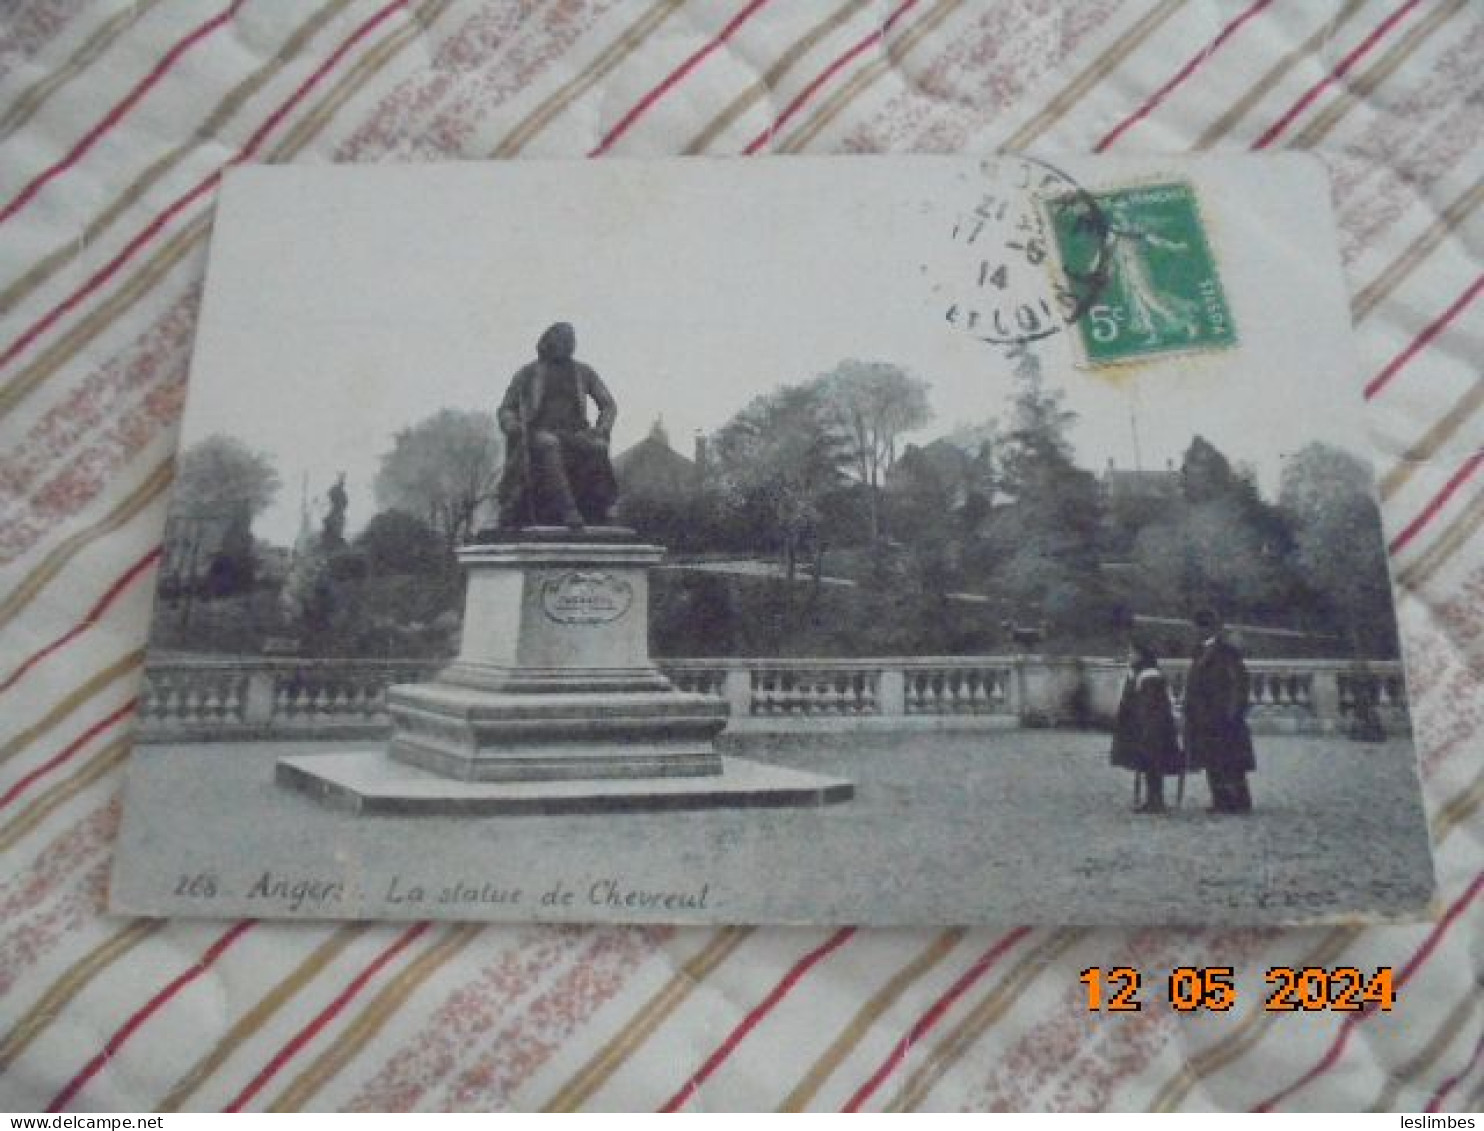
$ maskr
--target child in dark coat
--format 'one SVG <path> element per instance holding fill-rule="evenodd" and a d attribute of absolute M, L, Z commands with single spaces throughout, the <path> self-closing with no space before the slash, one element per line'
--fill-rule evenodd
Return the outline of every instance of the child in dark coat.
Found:
<path fill-rule="evenodd" d="M 1152 649 L 1135 643 L 1129 651 L 1129 666 L 1117 712 L 1111 754 L 1112 764 L 1132 770 L 1143 776 L 1145 800 L 1136 808 L 1138 812 L 1156 813 L 1165 811 L 1163 781 L 1164 775 L 1182 773 L 1184 763 L 1168 687 Z"/>

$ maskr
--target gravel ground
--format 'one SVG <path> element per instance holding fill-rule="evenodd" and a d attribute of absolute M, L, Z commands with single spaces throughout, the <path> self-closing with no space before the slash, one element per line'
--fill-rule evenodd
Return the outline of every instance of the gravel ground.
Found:
<path fill-rule="evenodd" d="M 821 809 L 480 818 L 357 816 L 335 812 L 273 784 L 273 764 L 283 754 L 353 749 L 358 744 L 228 743 L 141 747 L 135 757 L 114 892 L 119 909 L 229 916 L 679 920 L 697 922 L 1273 924 L 1360 916 L 1406 918 L 1424 912 L 1432 893 L 1432 870 L 1411 745 L 1398 739 L 1374 746 L 1327 738 L 1259 737 L 1252 816 L 1210 816 L 1203 779 L 1190 779 L 1183 808 L 1162 817 L 1132 813 L 1132 776 L 1107 765 L 1107 736 L 1069 731 L 1014 731 L 988 734 L 850 735 L 726 738 L 725 753 L 851 778 L 856 799 Z M 653 898 L 615 909 L 612 900 L 631 891 Z M 654 901 L 672 895 L 668 912 Z"/>

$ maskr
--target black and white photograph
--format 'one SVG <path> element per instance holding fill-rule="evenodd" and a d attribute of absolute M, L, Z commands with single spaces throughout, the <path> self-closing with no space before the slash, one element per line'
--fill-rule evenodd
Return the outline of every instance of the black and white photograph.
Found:
<path fill-rule="evenodd" d="M 686 923 L 1271 925 L 1420 919 L 1429 913 L 1434 877 L 1348 311 L 1324 166 L 1301 155 L 1066 159 L 1055 155 L 239 168 L 227 176 L 215 220 L 110 895 L 113 911 L 167 916 Z"/>

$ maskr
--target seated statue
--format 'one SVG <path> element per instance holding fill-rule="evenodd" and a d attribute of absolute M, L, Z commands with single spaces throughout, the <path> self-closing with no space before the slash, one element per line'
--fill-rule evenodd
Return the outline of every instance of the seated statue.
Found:
<path fill-rule="evenodd" d="M 557 323 L 548 328 L 538 340 L 537 359 L 515 373 L 498 411 L 498 422 L 506 441 L 505 463 L 498 488 L 499 526 L 503 529 L 563 525 L 572 529 L 611 522 L 619 491 L 609 457 L 610 433 L 617 415 L 617 405 L 596 372 L 574 358 L 576 335 L 570 323 Z M 589 425 L 587 403 L 590 398 L 598 408 L 597 421 Z"/>

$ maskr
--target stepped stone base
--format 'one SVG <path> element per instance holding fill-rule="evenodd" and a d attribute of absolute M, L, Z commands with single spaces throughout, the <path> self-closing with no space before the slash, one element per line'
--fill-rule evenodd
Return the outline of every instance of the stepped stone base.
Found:
<path fill-rule="evenodd" d="M 398 724 L 388 749 L 394 759 L 462 781 L 512 781 L 693 776 L 720 773 L 722 764 L 712 742 L 726 724 L 726 707 L 714 699 L 668 688 L 640 691 L 587 690 L 538 693 L 491 692 L 440 682 L 399 687 L 389 693 L 389 707 Z"/>
<path fill-rule="evenodd" d="M 654 664 L 648 653 L 648 570 L 663 558 L 662 547 L 635 542 L 631 530 L 537 528 L 466 547 L 459 554 L 468 575 L 460 655 L 433 682 L 392 687 L 386 695 L 395 730 L 385 751 L 282 758 L 275 779 L 333 806 L 357 812 L 455 814 L 569 813 L 746 806 L 818 805 L 849 798 L 854 788 L 844 781 L 719 756 L 713 743 L 729 719 L 727 705 L 715 697 L 677 690 Z"/>
<path fill-rule="evenodd" d="M 855 790 L 849 781 L 728 757 L 718 759 L 719 770 L 704 777 L 674 777 L 619 780 L 476 782 L 458 781 L 405 764 L 378 750 L 340 754 L 287 756 L 279 760 L 274 773 L 279 784 L 308 794 L 330 807 L 359 814 L 525 816 L 768 807 L 815 807 L 851 799 Z"/>

